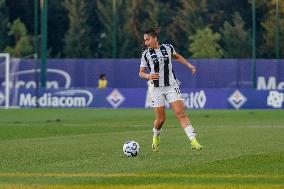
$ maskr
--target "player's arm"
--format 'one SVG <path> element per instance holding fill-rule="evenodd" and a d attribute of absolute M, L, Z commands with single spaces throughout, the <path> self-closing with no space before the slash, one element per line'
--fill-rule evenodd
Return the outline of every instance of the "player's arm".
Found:
<path fill-rule="evenodd" d="M 181 63 L 182 64 L 183 64 L 191 70 L 193 74 L 196 72 L 196 67 L 193 65 L 188 61 L 181 55 L 177 53 L 173 54 L 173 55 L 177 61 Z"/>
<path fill-rule="evenodd" d="M 146 71 L 146 67 L 140 67 L 139 73 L 139 77 L 142 78 L 152 80 L 157 80 L 159 78 L 159 74 L 157 73 L 152 73 L 148 74 L 144 71 Z"/>

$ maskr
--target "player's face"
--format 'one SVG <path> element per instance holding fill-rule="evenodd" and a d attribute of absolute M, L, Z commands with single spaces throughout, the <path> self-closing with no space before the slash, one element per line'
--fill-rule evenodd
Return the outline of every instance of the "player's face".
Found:
<path fill-rule="evenodd" d="M 148 34 L 144 34 L 144 41 L 145 45 L 149 48 L 155 48 L 157 46 L 158 42 L 157 41 L 157 37 L 154 37 Z"/>

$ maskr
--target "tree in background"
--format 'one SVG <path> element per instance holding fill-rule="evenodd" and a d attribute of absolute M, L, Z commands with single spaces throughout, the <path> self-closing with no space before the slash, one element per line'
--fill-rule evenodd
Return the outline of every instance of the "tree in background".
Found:
<path fill-rule="evenodd" d="M 190 56 L 188 49 L 189 40 L 189 36 L 191 36 L 195 34 L 197 30 L 205 27 L 204 18 L 208 10 L 208 5 L 207 0 L 196 1 L 192 0 L 181 0 L 179 4 L 174 4 L 180 6 L 175 6 L 177 10 L 173 10 L 177 13 L 175 15 L 171 17 L 172 19 L 169 25 L 166 29 L 167 30 L 166 34 L 169 38 L 171 43 L 177 48 L 180 53 L 187 57 Z M 173 9 L 172 7 L 169 8 Z"/>
<path fill-rule="evenodd" d="M 0 21 L 1 19 L 0 26 L 0 52 L 2 52 L 7 45 L 9 41 L 8 32 L 8 27 L 7 29 L 8 21 L 8 8 L 6 7 L 5 0 L 0 0 Z"/>
<path fill-rule="evenodd" d="M 222 41 L 223 41 L 224 57 L 226 58 L 250 58 L 251 56 L 251 39 L 248 31 L 245 30 L 244 25 L 245 24 L 242 18 L 238 12 L 234 12 L 232 20 L 232 24 L 227 21 L 226 20 L 224 24 L 222 29 L 221 27 Z"/>
<path fill-rule="evenodd" d="M 112 57 L 113 41 L 113 23 L 114 25 L 113 18 L 114 18 L 112 6 L 112 2 L 111 0 L 107 0 L 103 1 L 98 0 L 96 5 L 97 7 L 96 11 L 98 11 L 98 20 L 101 22 L 102 26 L 101 32 L 98 37 L 99 37 L 98 43 L 99 43 L 98 47 L 100 52 L 100 56 L 105 57 Z M 120 10 L 119 9 L 122 4 L 122 0 L 117 0 L 116 3 L 116 10 Z M 117 20 L 119 16 L 117 13 L 116 18 Z M 117 40 L 117 35 L 116 38 Z"/>
<path fill-rule="evenodd" d="M 116 9 L 117 33 L 116 31 L 117 47 L 117 52 L 116 57 L 121 58 L 133 58 L 140 57 L 141 50 L 140 46 L 143 42 L 143 33 L 144 29 L 152 26 L 160 26 L 161 30 L 160 39 L 162 43 L 170 43 L 174 45 L 177 51 L 187 57 L 191 55 L 189 48 L 190 40 L 189 36 L 195 35 L 198 29 L 202 29 L 208 26 L 214 31 L 226 31 L 228 36 L 230 28 L 233 36 L 233 30 L 238 28 L 232 18 L 232 13 L 239 12 L 243 22 L 243 27 L 246 32 L 250 31 L 252 23 L 251 14 L 251 0 L 242 0 L 238 1 L 226 0 L 216 0 L 212 1 L 206 0 L 135 0 L 131 1 L 127 0 L 115 0 L 117 4 Z M 84 0 L 84 9 L 80 10 L 80 3 L 73 8 L 67 9 L 63 2 L 72 3 L 76 0 L 58 0 L 56 1 L 49 1 L 48 8 L 48 49 L 51 50 L 50 58 L 58 57 L 63 58 L 81 57 L 88 58 L 108 58 L 112 57 L 112 39 L 113 21 L 112 4 L 113 0 L 96 0 L 94 1 Z M 257 58 L 275 58 L 275 0 L 256 0 L 256 28 L 257 26 L 256 38 Z M 11 23 L 19 17 L 25 24 L 29 35 L 32 35 L 34 31 L 34 20 L 33 1 L 27 0 L 0 0 L 0 16 L 1 20 L 0 27 L 0 48 L 5 48 L 10 39 L 6 42 L 8 30 L 6 32 L 6 36 L 2 37 L 7 22 Z M 230 37 L 224 38 L 224 33 L 222 33 L 221 44 L 225 51 L 223 57 L 247 57 L 243 54 L 237 55 L 234 49 L 228 50 L 229 44 L 233 43 Z M 280 44 L 282 56 L 284 52 L 283 48 L 283 13 L 283 5 L 284 1 L 279 0 L 281 15 L 281 40 Z M 5 20 L 6 8 L 8 8 L 9 20 Z M 77 13 L 81 19 L 74 22 Z M 82 41 L 84 46 L 80 46 Z M 80 52 L 84 48 L 88 49 Z M 71 49 L 75 51 L 68 51 Z"/>
<path fill-rule="evenodd" d="M 264 57 L 272 58 L 276 58 L 275 51 L 276 25 L 276 16 L 275 1 L 265 1 L 266 7 L 268 7 L 268 11 L 267 11 L 265 19 L 261 22 L 261 26 L 262 26 L 264 30 L 263 35 L 263 43 L 262 48 L 261 50 Z M 279 40 L 280 48 L 280 57 L 284 57 L 284 34 L 283 36 L 284 29 L 283 31 L 284 25 L 284 21 L 283 17 L 284 13 L 284 1 L 279 1 L 279 22 L 280 28 L 279 26 L 280 32 L 280 42 Z"/>
<path fill-rule="evenodd" d="M 220 46 L 218 42 L 220 41 L 221 37 L 222 36 L 218 33 L 213 33 L 213 31 L 208 27 L 205 28 L 199 30 L 198 29 L 196 34 L 190 37 L 190 40 L 192 41 L 191 45 L 190 43 L 189 52 L 192 53 L 192 57 L 195 58 L 221 58 L 223 55 L 223 51 Z"/>
<path fill-rule="evenodd" d="M 65 0 L 64 5 L 68 12 L 69 22 L 69 28 L 64 38 L 65 45 L 64 48 L 64 52 L 67 57 L 74 58 L 87 58 L 93 56 L 91 55 L 90 46 L 90 29 L 86 22 L 87 18 L 87 16 L 85 10 L 85 0 Z"/>
<path fill-rule="evenodd" d="M 34 30 L 34 15 L 33 6 L 34 0 L 6 0 L 6 4 L 9 9 L 9 22 L 11 23 L 15 20 L 19 18 L 25 25 L 27 32 L 29 35 L 33 34 Z"/>
<path fill-rule="evenodd" d="M 112 8 L 112 0 L 102 0 L 97 2 L 98 17 L 102 25 L 103 29 L 99 37 L 100 39 L 100 50 L 103 57 L 112 57 L 113 41 L 113 29 L 114 25 L 113 18 L 117 19 L 116 20 L 116 47 L 117 51 L 116 56 L 118 58 L 125 58 L 136 57 L 140 56 L 141 51 L 140 44 L 142 44 L 143 32 L 145 28 L 152 26 L 158 26 L 161 19 L 160 15 L 160 11 L 163 10 L 162 5 L 158 2 L 154 0 L 138 0 L 134 1 L 122 0 L 116 0 L 116 8 L 115 17 Z"/>
<path fill-rule="evenodd" d="M 137 57 L 140 55 L 143 48 L 143 31 L 147 26 L 150 23 L 142 22 L 142 15 L 146 15 L 147 14 L 143 8 L 142 8 L 146 2 L 142 0 L 136 0 L 134 1 L 129 1 L 129 5 L 127 9 L 128 13 L 128 21 L 126 24 L 126 28 L 129 32 L 131 35 L 131 41 L 129 42 L 129 46 L 132 46 L 132 54 L 131 52 L 132 57 Z"/>
<path fill-rule="evenodd" d="M 101 41 L 100 35 L 102 34 L 103 30 L 103 25 L 100 21 L 99 18 L 99 14 L 97 10 L 97 0 L 95 1 L 86 0 L 85 3 L 85 9 L 87 17 L 87 18 L 86 22 L 90 29 L 90 37 L 89 35 L 90 43 L 90 48 L 92 56 L 92 58 L 104 58 L 101 54 L 101 48 L 100 39 Z"/>
<path fill-rule="evenodd" d="M 30 40 L 28 35 L 27 34 L 27 30 L 24 24 L 25 23 L 22 23 L 20 19 L 16 19 L 10 27 L 10 30 L 8 34 L 10 36 L 14 36 L 14 40 L 15 46 L 13 47 L 10 46 L 6 47 L 4 51 L 11 54 L 11 56 L 20 58 L 21 57 L 29 56 L 33 54 L 33 48 Z"/>
<path fill-rule="evenodd" d="M 166 17 L 165 11 L 166 12 L 169 10 L 166 4 L 163 4 L 154 0 L 137 0 L 135 1 L 129 1 L 128 7 L 127 10 L 128 20 L 127 18 L 125 28 L 130 34 L 131 40 L 130 40 L 128 45 L 128 49 L 132 49 L 129 55 L 127 56 L 134 57 L 138 57 L 141 55 L 143 48 L 144 42 L 143 37 L 143 33 L 147 28 L 152 27 L 160 27 L 161 31 L 162 32 L 160 36 L 161 36 L 160 40 L 163 41 L 163 37 L 167 37 L 163 34 L 166 32 L 161 24 Z"/>
<path fill-rule="evenodd" d="M 55 57 L 59 58 L 64 57 L 64 45 L 65 47 L 64 37 L 69 28 L 68 12 L 64 6 L 63 5 L 64 0 L 60 0 L 52 1 L 49 0 L 48 3 L 48 39 L 47 43 L 50 53 L 49 57 Z"/>
<path fill-rule="evenodd" d="M 251 4 L 248 3 L 252 0 L 236 0 L 238 1 L 230 0 L 215 0 L 213 1 L 208 1 L 208 11 L 204 17 L 205 17 L 204 22 L 205 20 L 206 24 L 210 26 L 210 27 L 213 31 L 217 31 L 222 27 L 223 27 L 224 22 L 227 21 L 231 20 L 232 14 L 235 12 L 239 12 L 241 16 L 245 21 L 247 27 L 251 26 L 252 14 L 251 10 L 252 10 Z M 261 0 L 257 0 L 255 1 L 259 1 Z"/>

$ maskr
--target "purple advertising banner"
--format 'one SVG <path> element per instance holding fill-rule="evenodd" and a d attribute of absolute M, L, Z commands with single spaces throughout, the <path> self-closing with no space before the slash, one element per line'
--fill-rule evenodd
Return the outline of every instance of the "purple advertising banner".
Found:
<path fill-rule="evenodd" d="M 108 87 L 113 88 L 142 88 L 146 87 L 146 81 L 138 77 L 140 59 L 49 59 L 47 62 L 47 88 L 77 88 L 84 87 L 93 88 L 97 87 L 97 81 L 101 73 L 105 73 L 108 81 Z M 251 60 L 245 59 L 211 59 L 207 60 L 204 59 L 200 60 L 190 60 L 197 68 L 196 74 L 192 75 L 190 71 L 184 65 L 174 62 L 174 69 L 177 77 L 180 82 L 182 88 L 252 88 L 252 64 Z M 266 60 L 257 60 L 256 64 L 257 88 L 263 90 L 284 90 L 284 60 L 277 61 L 268 59 Z M 40 80 L 39 70 L 33 60 L 26 60 L 12 59 L 11 64 L 11 74 L 17 81 L 13 86 L 23 88 L 34 88 L 37 80 Z M 4 75 L 0 73 L 0 87 L 3 87 Z"/>
<path fill-rule="evenodd" d="M 146 89 L 144 88 L 110 88 L 101 90 L 90 88 L 85 88 L 67 89 L 61 88 L 63 89 L 52 89 L 40 90 L 37 94 L 35 90 L 29 89 L 21 89 L 17 91 L 16 99 L 11 104 L 12 106 L 16 106 L 28 108 L 38 107 L 63 108 L 151 108 L 152 104 Z M 196 89 L 182 88 L 181 90 L 184 102 L 187 109 L 283 109 L 284 93 L 280 91 L 263 91 L 252 89 Z M 169 103 L 165 105 L 169 108 Z"/>
<path fill-rule="evenodd" d="M 33 60 L 28 60 L 12 59 L 10 65 L 10 75 L 9 89 L 10 105 L 24 107 L 34 107 L 39 105 L 43 107 L 96 107 L 119 108 L 136 108 L 151 107 L 151 103 L 146 101 L 145 96 L 147 88 L 146 80 L 139 78 L 138 74 L 140 62 L 140 59 L 49 59 L 47 62 L 47 86 L 45 91 L 37 90 L 37 85 L 40 79 L 40 70 Z M 232 59 L 206 60 L 190 60 L 197 68 L 197 72 L 194 76 L 184 65 L 174 62 L 174 68 L 182 90 L 184 93 L 184 101 L 187 108 L 200 109 L 221 109 L 234 108 L 238 109 L 247 108 L 282 108 L 284 81 L 284 60 L 256 60 L 256 71 L 257 89 L 252 89 L 252 64 L 251 60 L 241 59 Z M 0 60 L 0 106 L 4 106 L 5 98 L 5 86 L 7 86 L 5 79 L 4 63 Z M 101 73 L 105 73 L 108 81 L 108 88 L 104 90 L 97 90 L 97 84 L 98 78 Z"/>

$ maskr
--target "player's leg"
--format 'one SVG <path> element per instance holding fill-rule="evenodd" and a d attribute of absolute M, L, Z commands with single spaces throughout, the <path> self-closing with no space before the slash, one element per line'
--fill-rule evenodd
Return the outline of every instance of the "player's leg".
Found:
<path fill-rule="evenodd" d="M 165 109 L 165 108 L 163 105 L 162 107 L 158 107 L 154 108 L 154 110 L 156 117 L 155 121 L 154 122 L 153 133 L 152 150 L 158 152 L 160 149 L 160 138 L 161 130 L 166 118 Z"/>
<path fill-rule="evenodd" d="M 196 138 L 196 134 L 192 125 L 187 115 L 186 114 L 184 104 L 182 100 L 178 100 L 171 103 L 171 107 L 173 110 L 180 124 L 184 130 L 186 134 L 191 142 L 191 147 L 192 149 L 196 149 L 198 150 L 204 148 L 198 142 Z"/>
<path fill-rule="evenodd" d="M 159 107 L 155 107 L 154 110 L 156 117 L 154 121 L 154 129 L 158 131 L 160 131 L 165 121 L 166 117 L 165 111 L 165 107 L 163 106 Z"/>
<path fill-rule="evenodd" d="M 170 102 L 171 107 L 175 114 L 179 122 L 183 129 L 184 129 L 190 125 L 191 125 L 190 121 L 187 115 L 186 114 L 186 113 L 183 101 L 181 100 L 177 100 L 175 101 L 171 103 Z M 195 135 L 194 130 L 191 135 L 193 136 L 190 138 L 195 137 Z"/>
<path fill-rule="evenodd" d="M 198 142 L 196 138 L 196 134 L 192 125 L 190 122 L 189 118 L 186 114 L 185 106 L 180 94 L 179 89 L 178 87 L 173 88 L 169 88 L 169 89 L 166 96 L 171 106 L 171 107 L 175 114 L 180 124 L 184 130 L 186 134 L 191 142 L 191 145 L 192 149 L 201 149 L 203 148 Z"/>
<path fill-rule="evenodd" d="M 152 98 L 153 102 L 153 106 L 156 118 L 155 119 L 153 125 L 153 136 L 152 147 L 153 151 L 159 151 L 160 147 L 160 139 L 161 129 L 164 123 L 166 118 L 165 109 L 165 96 L 163 93 L 163 89 L 159 87 L 160 88 L 154 88 L 153 91 Z"/>

